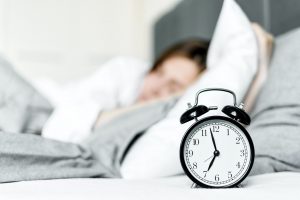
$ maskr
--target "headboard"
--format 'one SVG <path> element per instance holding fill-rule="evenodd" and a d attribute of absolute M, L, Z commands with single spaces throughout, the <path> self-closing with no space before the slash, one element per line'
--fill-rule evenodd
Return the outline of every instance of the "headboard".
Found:
<path fill-rule="evenodd" d="M 154 56 L 156 59 L 158 55 L 168 47 L 176 42 L 186 38 L 195 37 L 209 40 L 212 36 L 220 11 L 222 6 L 223 0 L 182 0 L 176 7 L 161 17 L 154 25 Z M 245 12 L 251 21 L 258 22 L 267 30 L 276 36 L 281 34 L 287 31 L 300 26 L 300 0 L 236 0 Z"/>

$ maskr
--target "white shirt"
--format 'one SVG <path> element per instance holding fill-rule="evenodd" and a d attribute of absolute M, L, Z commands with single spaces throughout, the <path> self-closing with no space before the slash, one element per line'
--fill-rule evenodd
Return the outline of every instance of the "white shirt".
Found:
<path fill-rule="evenodd" d="M 126 57 L 122 57 L 111 60 L 102 66 L 93 74 L 89 77 L 81 81 L 74 83 L 62 88 L 53 87 L 39 85 L 38 87 L 55 107 L 54 111 L 46 123 L 42 131 L 42 136 L 44 137 L 58 140 L 68 142 L 78 143 L 88 136 L 91 131 L 98 116 L 101 111 L 130 105 L 134 103 L 138 95 L 145 76 L 149 72 L 150 65 L 146 63 L 136 59 Z"/>

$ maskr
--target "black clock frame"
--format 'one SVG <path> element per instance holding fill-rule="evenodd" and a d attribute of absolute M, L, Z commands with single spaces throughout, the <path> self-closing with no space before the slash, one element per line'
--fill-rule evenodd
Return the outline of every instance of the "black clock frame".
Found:
<path fill-rule="evenodd" d="M 199 186 L 207 188 L 228 188 L 237 186 L 239 184 L 247 177 L 251 170 L 254 162 L 255 152 L 253 142 L 248 132 L 241 124 L 234 120 L 228 117 L 216 115 L 217 116 L 212 116 L 206 117 L 198 121 L 191 125 L 185 133 L 182 139 L 180 146 L 180 152 L 179 150 L 181 166 L 186 174 L 193 182 Z M 211 120 L 223 120 L 232 123 L 242 130 L 244 133 L 249 142 L 250 150 L 251 151 L 250 164 L 248 167 L 247 171 L 245 172 L 243 177 L 232 185 L 217 187 L 219 186 L 211 186 L 201 182 L 194 177 L 189 171 L 187 166 L 186 166 L 184 157 L 185 155 L 184 149 L 185 145 L 185 142 L 191 131 L 194 128 L 201 123 L 202 123 Z"/>

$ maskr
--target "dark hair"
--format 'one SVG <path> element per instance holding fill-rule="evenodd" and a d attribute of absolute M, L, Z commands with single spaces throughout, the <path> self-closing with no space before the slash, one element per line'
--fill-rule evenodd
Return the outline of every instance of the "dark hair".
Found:
<path fill-rule="evenodd" d="M 159 56 L 157 60 L 155 61 L 151 71 L 154 71 L 159 68 L 159 67 L 163 62 L 169 58 L 177 56 L 179 56 L 193 60 L 199 67 L 200 68 L 200 72 L 206 69 L 206 60 L 209 44 L 209 42 L 204 40 L 196 39 L 189 39 L 180 42 L 172 46 Z"/>

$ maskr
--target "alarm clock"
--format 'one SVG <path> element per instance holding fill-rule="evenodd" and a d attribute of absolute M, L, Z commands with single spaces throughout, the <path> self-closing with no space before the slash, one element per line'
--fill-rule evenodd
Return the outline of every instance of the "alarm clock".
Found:
<path fill-rule="evenodd" d="M 180 147 L 180 159 L 182 167 L 188 177 L 199 187 L 222 188 L 238 186 L 248 175 L 253 165 L 254 159 L 254 146 L 251 137 L 242 124 L 249 125 L 251 120 L 247 113 L 243 109 L 243 104 L 237 107 L 235 92 L 221 88 L 210 88 L 197 91 L 194 107 L 189 104 L 189 109 L 181 115 L 180 121 L 182 124 L 192 120 L 196 121 L 187 130 L 182 139 Z M 228 105 L 222 108 L 223 115 L 214 115 L 199 119 L 199 117 L 211 110 L 218 110 L 217 106 L 208 107 L 204 105 L 198 105 L 198 98 L 201 93 L 210 91 L 218 91 L 230 93 L 233 97 L 233 105 Z"/>

